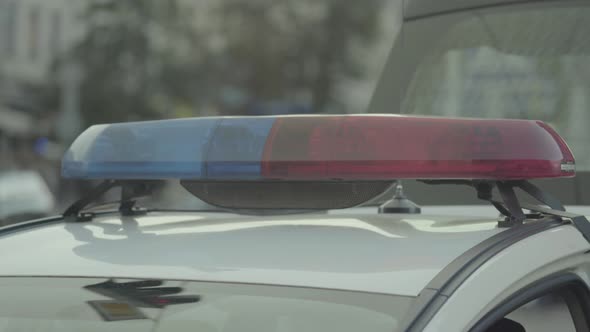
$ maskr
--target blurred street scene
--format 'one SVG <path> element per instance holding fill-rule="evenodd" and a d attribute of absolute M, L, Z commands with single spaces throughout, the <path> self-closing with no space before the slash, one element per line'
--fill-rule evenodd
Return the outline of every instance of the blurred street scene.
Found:
<path fill-rule="evenodd" d="M 372 112 L 371 99 L 395 41 L 400 34 L 402 0 L 255 0 L 0 0 L 0 219 L 29 217 L 59 212 L 88 187 L 60 180 L 60 159 L 65 149 L 82 130 L 93 124 L 213 115 L 250 115 Z M 496 23 L 472 19 L 458 24 L 441 38 L 432 41 L 415 34 L 411 25 L 404 29 L 404 43 L 417 43 L 432 48 L 412 80 L 404 98 L 392 102 L 379 112 L 429 115 L 537 119 L 549 122 L 569 142 L 578 162 L 578 171 L 590 171 L 590 110 L 590 64 L 588 55 L 551 56 L 551 39 L 546 40 L 549 50 L 542 58 L 513 46 L 488 47 L 490 36 L 485 27 Z M 554 17 L 532 19 L 501 17 L 496 25 L 519 24 L 534 29 L 543 28 L 532 23 L 544 22 L 567 29 L 576 20 L 575 13 L 561 13 L 557 24 Z M 172 189 L 160 198 L 168 204 L 181 201 L 183 196 Z M 388 61 L 411 61 L 411 53 Z M 588 42 L 572 40 L 572 44 L 587 46 Z M 557 35 L 571 35 L 570 30 L 557 31 Z M 510 26 L 515 31 L 525 31 L 521 26 Z"/>
<path fill-rule="evenodd" d="M 248 115 L 364 112 L 399 25 L 399 1 L 327 1 L 141 0 L 0 0 L 0 212 L 0 218 L 26 212 L 15 205 L 17 188 L 24 199 L 45 202 L 29 214 L 38 215 L 57 212 L 75 199 L 84 188 L 60 180 L 60 159 L 65 149 L 80 132 L 92 124 L 212 115 Z M 178 200 L 173 193 L 166 200 Z"/>

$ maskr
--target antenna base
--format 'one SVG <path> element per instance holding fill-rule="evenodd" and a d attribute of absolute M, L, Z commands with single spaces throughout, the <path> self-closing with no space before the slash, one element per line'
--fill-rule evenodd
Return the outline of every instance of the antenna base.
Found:
<path fill-rule="evenodd" d="M 421 214 L 421 207 L 410 200 L 404 195 L 403 190 L 403 186 L 398 183 L 396 187 L 396 191 L 395 195 L 393 199 L 386 202 L 379 207 L 379 214 Z"/>

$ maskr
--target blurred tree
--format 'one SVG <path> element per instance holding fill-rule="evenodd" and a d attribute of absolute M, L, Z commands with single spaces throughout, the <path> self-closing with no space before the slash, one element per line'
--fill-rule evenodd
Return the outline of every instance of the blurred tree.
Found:
<path fill-rule="evenodd" d="M 237 87 L 249 100 L 278 100 L 306 104 L 312 107 L 315 112 L 326 112 L 330 106 L 339 106 L 334 94 L 338 84 L 348 79 L 361 79 L 366 70 L 367 63 L 359 51 L 370 46 L 379 37 L 380 13 L 384 2 L 380 0 L 359 1 L 351 0 L 327 0 L 323 1 L 311 0 L 277 0 L 273 1 L 221 1 L 218 10 L 221 14 L 222 34 L 226 41 L 226 48 L 222 56 L 227 86 Z"/>
<path fill-rule="evenodd" d="M 259 0 L 255 1 L 225 0 L 206 1 L 202 0 L 90 0 L 84 19 L 88 27 L 84 38 L 65 60 L 79 63 L 84 73 L 81 85 L 81 108 L 85 124 L 161 118 L 207 113 L 238 114 L 253 114 L 261 103 L 277 103 L 305 105 L 318 113 L 338 107 L 336 92 L 339 84 L 347 80 L 362 79 L 366 63 L 362 51 L 378 38 L 379 14 L 384 0 L 370 0 L 361 2 L 354 0 Z"/>
<path fill-rule="evenodd" d="M 187 22 L 188 17 L 177 0 L 91 0 L 83 19 L 88 29 L 85 36 L 64 61 L 76 61 L 81 67 L 84 73 L 81 85 L 81 108 L 85 124 L 159 118 L 170 115 L 174 107 L 190 98 L 192 75 L 198 68 L 198 62 L 187 60 L 181 53 L 193 43 L 192 29 Z"/>

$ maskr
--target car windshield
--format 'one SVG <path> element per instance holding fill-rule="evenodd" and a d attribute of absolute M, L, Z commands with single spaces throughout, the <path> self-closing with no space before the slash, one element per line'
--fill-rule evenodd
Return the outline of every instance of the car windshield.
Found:
<path fill-rule="evenodd" d="M 405 20 L 400 36 L 396 40 L 368 111 L 378 113 L 399 112 L 403 114 L 452 117 L 506 118 L 542 120 L 554 127 L 566 141 L 575 155 L 577 172 L 576 179 L 537 181 L 543 188 L 559 196 L 560 200 L 569 205 L 590 205 L 590 150 L 587 146 L 590 142 L 590 97 L 590 15 L 590 4 L 578 1 L 539 2 L 501 6 L 486 6 L 474 9 L 428 13 Z M 434 188 L 408 181 L 405 187 L 412 198 L 421 204 L 454 205 L 463 203 L 479 204 L 471 192 L 451 186 L 439 186 Z M 440 7 L 436 1 L 420 0 L 415 3 L 432 3 L 432 7 Z"/>
<path fill-rule="evenodd" d="M 165 331 L 240 332 L 244 331 L 271 332 L 279 331 L 284 332 L 337 332 L 385 332 L 398 331 L 400 321 L 412 302 L 412 298 L 377 294 L 289 287 L 219 283 L 148 280 L 139 280 L 76 278 L 0 278 L 0 331 L 42 331 L 46 332 L 83 331 Z"/>
<path fill-rule="evenodd" d="M 401 53 L 406 62 L 410 63 L 419 58 L 415 71 L 406 85 L 406 92 L 400 100 L 402 113 L 451 117 L 513 118 L 542 120 L 554 126 L 569 144 L 575 155 L 578 171 L 590 171 L 590 150 L 586 147 L 590 141 L 590 112 L 588 111 L 590 100 L 590 5 L 541 5 L 537 4 L 490 10 L 477 10 L 413 21 L 405 24 L 403 37 L 406 42 Z"/>

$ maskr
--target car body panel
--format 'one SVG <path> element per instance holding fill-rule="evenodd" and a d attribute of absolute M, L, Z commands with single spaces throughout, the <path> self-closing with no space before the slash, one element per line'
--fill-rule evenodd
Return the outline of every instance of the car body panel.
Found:
<path fill-rule="evenodd" d="M 220 213 L 152 213 L 146 216 L 121 218 L 117 215 L 102 216 L 89 223 L 55 223 L 1 236 L 0 252 L 12 252 L 12 255 L 2 255 L 0 275 L 21 276 L 90 276 L 140 278 L 156 278 L 285 285 L 336 289 L 415 296 L 450 262 L 482 241 L 502 231 L 492 219 L 482 219 L 417 215 L 311 215 L 251 217 Z"/>
<path fill-rule="evenodd" d="M 464 282 L 447 301 L 423 331 L 468 331 L 470 327 L 502 301 L 534 282 L 557 273 L 576 273 L 588 285 L 588 265 L 590 261 L 584 253 L 590 249 L 590 245 L 572 225 L 564 225 L 529 237 L 513 245 L 498 254 L 487 262 Z"/>

